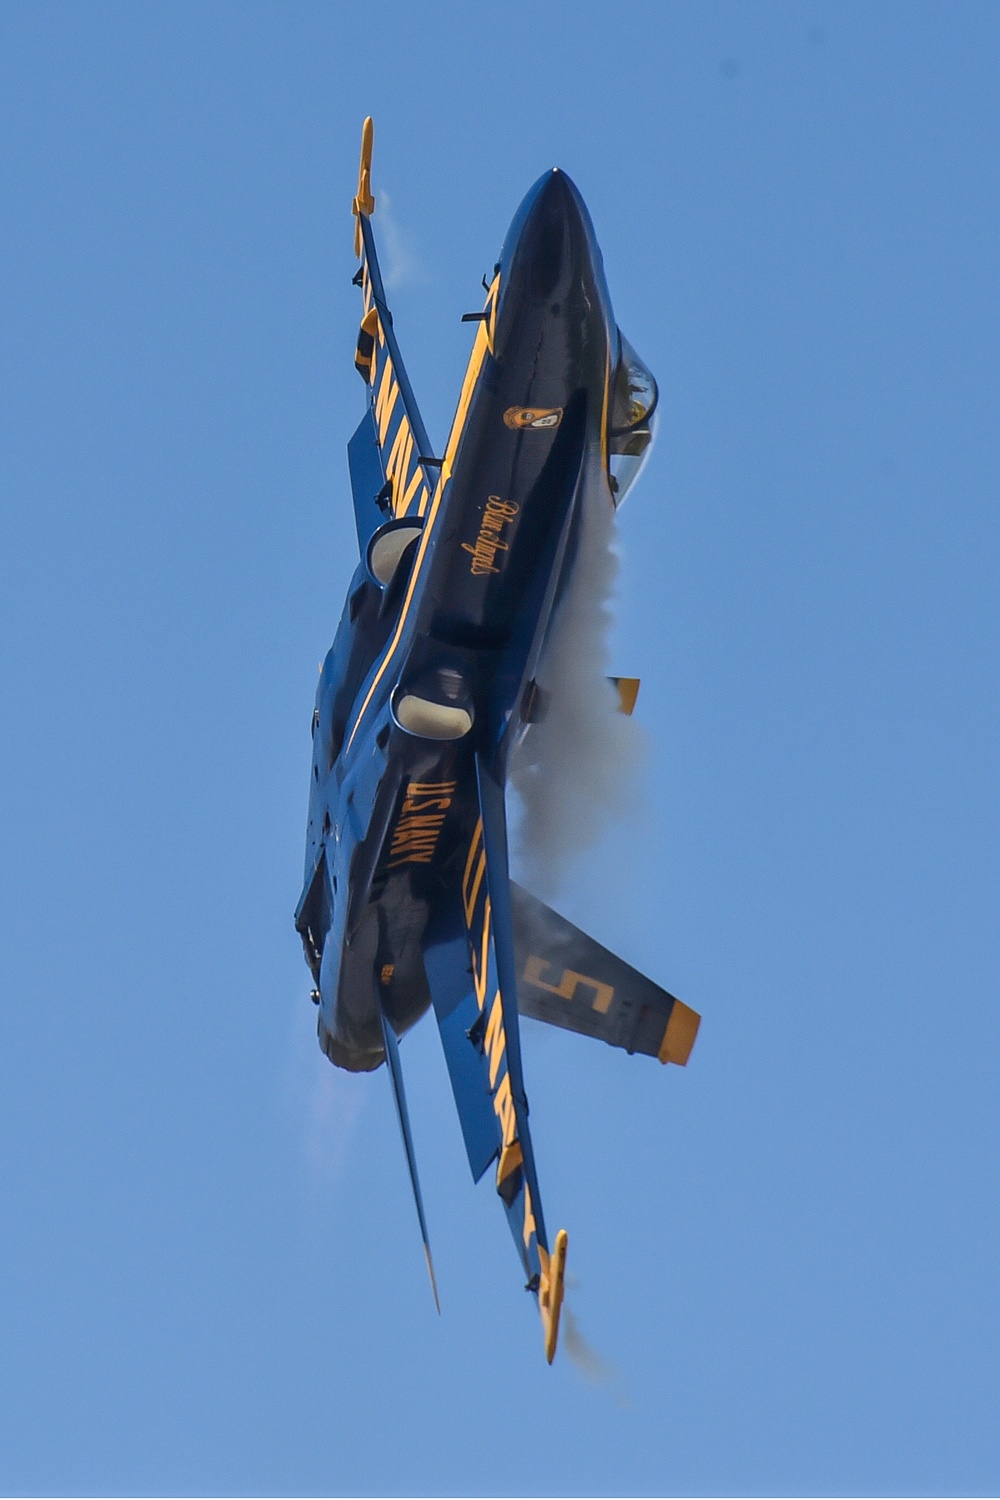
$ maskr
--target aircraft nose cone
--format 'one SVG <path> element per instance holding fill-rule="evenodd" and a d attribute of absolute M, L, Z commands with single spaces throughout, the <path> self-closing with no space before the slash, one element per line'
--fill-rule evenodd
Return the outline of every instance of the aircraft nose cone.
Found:
<path fill-rule="evenodd" d="M 523 372 L 517 406 L 564 407 L 574 389 L 589 388 L 596 398 L 603 388 L 614 321 L 600 254 L 590 217 L 579 192 L 568 175 L 556 168 L 539 179 L 525 197 L 509 229 L 499 263 L 500 283 L 494 342 L 494 358 L 505 370 Z"/>
<path fill-rule="evenodd" d="M 570 178 L 558 169 L 553 169 L 537 181 L 524 200 L 510 228 L 501 258 L 501 287 L 517 285 L 518 293 L 533 302 L 547 301 L 592 276 L 595 246 L 592 225 L 581 196 Z"/>

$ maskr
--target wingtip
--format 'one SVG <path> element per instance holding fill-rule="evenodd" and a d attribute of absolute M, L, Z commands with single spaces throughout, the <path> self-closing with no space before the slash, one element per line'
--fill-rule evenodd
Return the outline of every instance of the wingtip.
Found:
<path fill-rule="evenodd" d="M 542 1257 L 543 1274 L 539 1294 L 539 1303 L 543 1324 L 546 1360 L 551 1366 L 557 1348 L 561 1310 L 564 1294 L 564 1282 L 568 1237 L 565 1228 L 557 1232 L 552 1254 Z"/>
<path fill-rule="evenodd" d="M 683 1066 L 687 1063 L 699 1029 L 701 1018 L 699 1014 L 679 1000 L 674 999 L 658 1054 L 658 1058 L 661 1063 L 673 1063 Z"/>
<path fill-rule="evenodd" d="M 355 229 L 355 255 L 360 259 L 362 250 L 361 216 L 370 217 L 375 208 L 375 200 L 372 194 L 370 179 L 374 130 L 372 116 L 366 116 L 363 124 L 357 193 L 353 201 L 352 210 L 356 220 Z"/>

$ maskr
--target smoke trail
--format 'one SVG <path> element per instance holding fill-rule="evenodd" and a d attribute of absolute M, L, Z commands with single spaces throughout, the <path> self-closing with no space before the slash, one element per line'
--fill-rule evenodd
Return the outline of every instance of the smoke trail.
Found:
<path fill-rule="evenodd" d="M 578 1322 L 568 1304 L 564 1301 L 562 1312 L 563 1334 L 564 1347 L 571 1362 L 591 1383 L 602 1384 L 609 1380 L 614 1373 L 613 1369 L 584 1338 Z"/>
<path fill-rule="evenodd" d="M 565 1300 L 561 1314 L 563 1346 L 569 1360 L 591 1385 L 607 1387 L 616 1404 L 624 1410 L 628 1405 L 620 1373 L 614 1365 L 602 1357 L 585 1339 L 575 1316 Z"/>
<path fill-rule="evenodd" d="M 617 693 L 608 680 L 608 638 L 613 622 L 612 602 L 619 563 L 613 514 L 605 493 L 584 494 L 578 550 L 569 589 L 559 605 L 535 678 L 548 699 L 544 719 L 532 726 L 511 758 L 511 780 L 521 802 L 515 845 L 528 885 L 541 896 L 555 895 L 569 860 L 595 844 L 610 818 L 627 814 L 637 805 L 637 775 L 644 757 L 644 734 L 637 722 L 618 711 Z"/>
<path fill-rule="evenodd" d="M 306 1107 L 305 1151 L 311 1172 L 328 1186 L 338 1179 L 346 1167 L 347 1154 L 368 1090 L 367 1075 L 354 1075 L 334 1068 L 316 1045 L 315 1058 L 311 1060 L 305 1101 Z"/>

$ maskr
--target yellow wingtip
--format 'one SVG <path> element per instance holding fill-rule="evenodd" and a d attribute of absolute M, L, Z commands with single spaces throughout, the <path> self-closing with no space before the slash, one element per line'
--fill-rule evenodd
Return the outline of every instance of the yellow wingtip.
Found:
<path fill-rule="evenodd" d="M 550 1255 L 540 1248 L 542 1272 L 539 1288 L 539 1304 L 543 1325 L 546 1359 L 549 1364 L 553 1362 L 557 1345 L 561 1310 L 564 1294 L 564 1282 L 568 1237 L 565 1228 L 557 1232 L 553 1250 Z"/>
<path fill-rule="evenodd" d="M 658 1055 L 660 1063 L 674 1063 L 682 1066 L 686 1065 L 695 1041 L 700 1024 L 701 1016 L 682 1002 L 675 999 L 670 1014 Z"/>
<path fill-rule="evenodd" d="M 367 116 L 363 122 L 361 149 L 357 192 L 352 205 L 352 212 L 356 218 L 355 231 L 355 254 L 360 260 L 362 249 L 361 216 L 370 217 L 375 208 L 375 200 L 372 194 L 370 177 L 373 147 L 374 129 L 372 117 Z"/>

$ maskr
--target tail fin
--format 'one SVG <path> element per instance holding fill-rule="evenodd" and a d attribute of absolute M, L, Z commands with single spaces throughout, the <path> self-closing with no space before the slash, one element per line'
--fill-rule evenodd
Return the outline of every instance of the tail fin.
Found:
<path fill-rule="evenodd" d="M 423 515 L 437 479 L 437 469 L 431 460 L 432 450 L 397 344 L 391 313 L 387 305 L 370 219 L 376 208 L 370 181 L 373 136 L 372 119 L 364 121 L 358 189 L 352 208 L 355 218 L 355 253 L 362 263 L 356 278 L 364 302 L 354 364 L 367 385 L 368 409 L 347 447 L 359 543 L 362 553 L 375 530 L 387 519 L 405 514 Z"/>
<path fill-rule="evenodd" d="M 418 1174 L 405 1096 L 397 1039 L 391 1023 L 380 1001 L 379 1009 L 387 1061 L 391 1078 L 396 1108 L 406 1153 L 411 1182 L 424 1248 L 426 1262 L 436 1307 L 440 1315 L 440 1307 Z"/>

